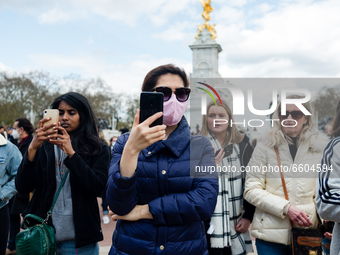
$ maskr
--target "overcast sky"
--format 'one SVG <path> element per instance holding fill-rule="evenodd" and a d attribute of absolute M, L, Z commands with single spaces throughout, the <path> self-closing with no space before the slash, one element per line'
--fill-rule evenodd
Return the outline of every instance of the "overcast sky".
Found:
<path fill-rule="evenodd" d="M 194 43 L 197 25 L 204 23 L 201 15 L 203 8 L 198 0 L 57 0 L 0 0 L 0 25 L 1 29 L 0 52 L 0 69 L 12 72 L 27 72 L 33 70 L 42 70 L 61 77 L 74 73 L 86 78 L 102 77 L 116 92 L 139 92 L 142 81 L 147 72 L 158 65 L 170 62 L 185 68 L 188 73 L 192 72 L 192 51 L 188 46 Z M 211 14 L 211 25 L 216 23 L 217 36 L 216 40 L 223 49 L 219 56 L 219 73 L 225 77 L 340 77 L 340 0 L 256 0 L 214 0 L 211 5 L 216 9 Z"/>

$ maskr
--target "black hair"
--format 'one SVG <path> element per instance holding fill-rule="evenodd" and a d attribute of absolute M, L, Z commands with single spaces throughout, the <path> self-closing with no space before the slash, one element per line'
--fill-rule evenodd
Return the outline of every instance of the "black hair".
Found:
<path fill-rule="evenodd" d="M 14 121 L 19 123 L 17 125 L 19 129 L 20 128 L 22 127 L 25 130 L 28 135 L 30 135 L 34 133 L 34 131 L 35 131 L 33 126 L 31 122 L 26 118 L 19 118 Z"/>
<path fill-rule="evenodd" d="M 69 92 L 59 96 L 55 99 L 51 105 L 51 109 L 58 109 L 60 102 L 64 101 L 65 102 L 78 111 L 80 119 L 78 128 L 72 132 L 72 145 L 74 149 L 81 157 L 87 161 L 88 156 L 92 156 L 97 155 L 101 152 L 101 141 L 99 137 L 97 127 L 98 121 L 94 113 L 90 104 L 86 98 L 82 95 L 78 93 L 74 92 Z"/>
<path fill-rule="evenodd" d="M 148 73 L 145 77 L 142 87 L 142 91 L 151 91 L 156 85 L 160 76 L 168 74 L 178 75 L 182 80 L 185 88 L 189 86 L 189 82 L 186 74 L 184 70 L 172 64 L 168 64 L 166 65 L 162 65 L 155 68 L 148 72 Z"/>

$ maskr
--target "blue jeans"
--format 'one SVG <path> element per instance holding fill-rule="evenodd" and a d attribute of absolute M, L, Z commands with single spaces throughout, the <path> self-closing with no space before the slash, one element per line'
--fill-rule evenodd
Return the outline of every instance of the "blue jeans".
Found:
<path fill-rule="evenodd" d="M 108 215 L 109 213 L 107 208 L 108 206 L 106 198 L 106 196 L 103 196 L 102 199 L 102 205 L 101 203 L 103 211 L 103 215 Z"/>
<path fill-rule="evenodd" d="M 268 242 L 260 239 L 256 239 L 256 246 L 258 255 L 290 255 L 292 252 L 291 248 L 289 245 L 279 244 L 281 243 Z"/>
<path fill-rule="evenodd" d="M 56 244 L 57 250 L 56 255 L 99 255 L 99 247 L 98 243 L 91 244 L 80 248 L 75 248 L 75 241 L 66 241 L 62 242 L 57 242 Z"/>
<path fill-rule="evenodd" d="M 322 237 L 322 247 L 324 255 L 328 255 L 330 254 L 330 250 L 325 247 L 324 246 L 323 244 L 329 244 L 331 243 L 331 239 L 323 238 Z"/>

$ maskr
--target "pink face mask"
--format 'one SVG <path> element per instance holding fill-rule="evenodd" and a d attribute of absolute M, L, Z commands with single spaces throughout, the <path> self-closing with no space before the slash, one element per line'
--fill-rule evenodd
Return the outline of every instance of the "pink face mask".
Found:
<path fill-rule="evenodd" d="M 182 118 L 183 115 L 187 108 L 188 104 L 188 100 L 184 102 L 180 102 L 176 99 L 176 95 L 172 94 L 171 98 L 167 101 L 163 103 L 163 123 L 167 126 L 172 126 L 178 124 Z"/>

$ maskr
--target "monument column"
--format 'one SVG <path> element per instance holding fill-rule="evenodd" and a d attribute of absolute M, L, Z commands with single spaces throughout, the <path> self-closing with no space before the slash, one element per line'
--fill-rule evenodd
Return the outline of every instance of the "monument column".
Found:
<path fill-rule="evenodd" d="M 189 46 L 193 52 L 193 72 L 191 78 L 219 78 L 221 77 L 218 71 L 218 54 L 222 51 L 221 46 L 217 44 L 215 40 L 211 39 L 211 35 L 209 31 L 205 27 L 199 35 L 199 37 L 194 44 Z"/>

